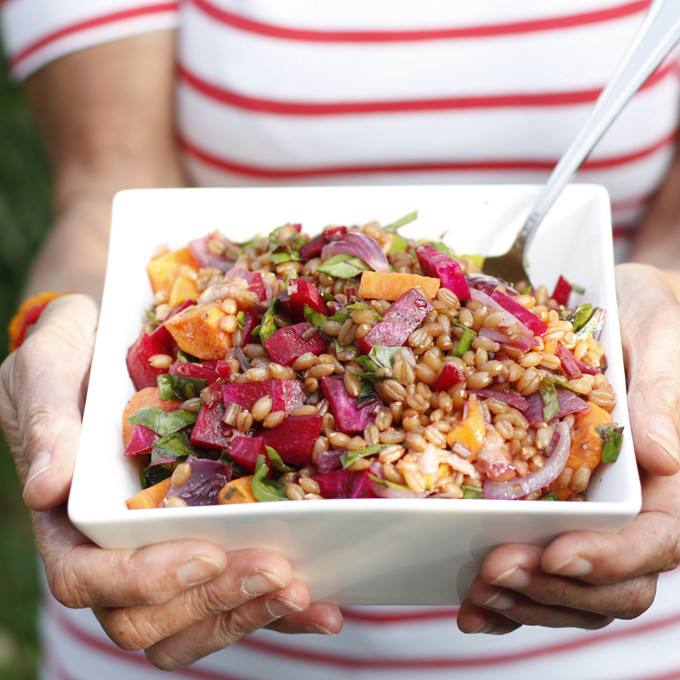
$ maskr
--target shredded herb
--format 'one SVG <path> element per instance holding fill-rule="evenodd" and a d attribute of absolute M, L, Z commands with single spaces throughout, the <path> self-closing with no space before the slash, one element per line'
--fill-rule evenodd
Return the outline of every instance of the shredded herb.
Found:
<path fill-rule="evenodd" d="M 401 490 L 406 491 L 411 491 L 408 486 L 398 484 L 386 479 L 381 478 L 369 472 L 368 474 L 371 480 L 389 488 Z"/>
<path fill-rule="evenodd" d="M 174 432 L 160 438 L 153 444 L 151 454 L 151 462 L 162 461 L 172 459 L 180 461 L 184 460 L 191 455 L 196 455 L 196 451 L 191 446 L 185 433 L 181 432 Z"/>
<path fill-rule="evenodd" d="M 623 439 L 623 427 L 600 425 L 595 428 L 600 436 L 603 445 L 602 452 L 602 461 L 605 463 L 613 463 L 617 460 L 621 450 Z"/>
<path fill-rule="evenodd" d="M 544 377 L 539 384 L 539 392 L 544 404 L 543 409 L 543 418 L 547 423 L 559 413 L 560 409 L 555 383 L 555 381 L 548 376 Z"/>
<path fill-rule="evenodd" d="M 547 493 L 538 499 L 538 500 L 549 501 L 559 501 L 560 499 L 558 495 L 554 492 L 553 493 L 552 491 Z"/>
<path fill-rule="evenodd" d="M 350 466 L 357 460 L 361 458 L 376 454 L 387 445 L 385 444 L 378 444 L 359 449 L 345 452 L 339 457 L 343 467 L 346 468 Z"/>
<path fill-rule="evenodd" d="M 157 382 L 161 399 L 166 400 L 180 400 L 196 398 L 207 385 L 207 379 L 195 378 L 168 373 L 157 376 Z"/>
<path fill-rule="evenodd" d="M 325 323 L 328 319 L 327 316 L 311 308 L 309 305 L 305 304 L 304 307 L 304 316 L 307 321 L 314 326 L 322 329 Z"/>
<path fill-rule="evenodd" d="M 268 338 L 279 329 L 274 320 L 274 317 L 276 313 L 278 301 L 276 297 L 262 316 L 261 323 L 253 329 L 252 334 L 255 337 L 259 337 L 261 343 Z"/>
<path fill-rule="evenodd" d="M 357 257 L 349 254 L 341 253 L 333 256 L 324 262 L 318 267 L 317 271 L 337 278 L 348 279 L 358 276 L 361 272 L 371 269 L 364 261 Z"/>
<path fill-rule="evenodd" d="M 141 425 L 151 430 L 162 437 L 173 433 L 183 429 L 196 421 L 197 414 L 179 409 L 171 411 L 165 411 L 155 406 L 148 406 L 142 408 L 128 418 L 129 422 L 134 425 Z"/>
<path fill-rule="evenodd" d="M 253 495 L 257 501 L 264 502 L 288 500 L 285 491 L 285 485 L 268 478 L 269 468 L 265 461 L 265 455 L 260 455 L 257 460 L 256 467 L 251 483 L 251 488 Z"/>
<path fill-rule="evenodd" d="M 472 347 L 472 343 L 477 334 L 473 329 L 464 326 L 460 326 L 464 329 L 462 334 L 452 354 L 457 357 L 462 357 Z"/>
<path fill-rule="evenodd" d="M 462 489 L 463 494 L 463 498 L 467 498 L 476 499 L 484 498 L 483 490 L 481 487 L 471 486 L 463 486 Z"/>
<path fill-rule="evenodd" d="M 586 324 L 593 314 L 594 308 L 592 304 L 588 303 L 584 303 L 576 307 L 571 314 L 569 314 L 565 319 L 571 322 L 574 332 L 578 331 Z"/>
<path fill-rule="evenodd" d="M 383 227 L 383 231 L 389 233 L 393 233 L 403 226 L 417 219 L 418 215 L 418 211 L 414 211 L 388 225 Z"/>
<path fill-rule="evenodd" d="M 156 484 L 166 479 L 172 475 L 172 466 L 169 464 L 160 464 L 156 465 L 149 465 L 143 468 L 140 472 L 140 480 L 141 488 L 145 489 Z"/>
<path fill-rule="evenodd" d="M 296 469 L 285 464 L 280 455 L 274 448 L 270 446 L 265 444 L 265 448 L 267 453 L 267 458 L 269 462 L 274 468 L 276 470 L 282 472 L 290 472 Z"/>

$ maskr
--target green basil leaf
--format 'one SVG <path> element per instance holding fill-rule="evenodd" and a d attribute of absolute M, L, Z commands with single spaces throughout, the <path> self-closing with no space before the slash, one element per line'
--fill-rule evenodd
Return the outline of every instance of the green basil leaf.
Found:
<path fill-rule="evenodd" d="M 318 272 L 325 273 L 336 278 L 340 278 L 347 279 L 356 277 L 363 271 L 371 269 L 363 260 L 355 256 L 341 253 L 330 258 L 321 264 L 317 269 Z"/>
<path fill-rule="evenodd" d="M 463 498 L 473 499 L 477 499 L 484 498 L 483 490 L 481 487 L 471 486 L 463 486 L 462 489 L 463 494 Z"/>
<path fill-rule="evenodd" d="M 305 304 L 304 307 L 304 316 L 307 321 L 314 326 L 319 328 L 323 328 L 323 326 L 328 319 L 328 317 L 321 313 L 317 311 L 312 309 L 309 305 Z"/>
<path fill-rule="evenodd" d="M 275 297 L 274 299 L 264 314 L 259 325 L 253 330 L 252 335 L 259 338 L 261 343 L 268 338 L 279 329 L 275 322 L 274 319 L 276 312 L 278 301 Z"/>
<path fill-rule="evenodd" d="M 418 215 L 418 211 L 414 211 L 410 213 L 390 224 L 386 226 L 382 227 L 383 231 L 390 233 L 392 233 L 396 231 L 403 226 L 417 219 Z"/>
<path fill-rule="evenodd" d="M 368 356 L 372 358 L 378 365 L 383 367 L 392 368 L 394 364 L 394 358 L 397 352 L 398 352 L 403 348 L 399 346 L 394 347 L 390 346 L 386 346 L 374 345 L 369 352 Z"/>
<path fill-rule="evenodd" d="M 369 472 L 368 475 L 373 481 L 389 488 L 407 491 L 410 491 L 409 487 L 392 482 L 389 480 L 381 478 Z"/>
<path fill-rule="evenodd" d="M 595 428 L 600 436 L 603 445 L 602 452 L 602 462 L 607 463 L 613 463 L 617 460 L 621 450 L 623 439 L 623 427 L 600 425 Z"/>
<path fill-rule="evenodd" d="M 132 425 L 141 425 L 151 430 L 162 437 L 169 434 L 179 431 L 192 424 L 196 421 L 197 414 L 179 409 L 171 411 L 165 411 L 155 406 L 148 406 L 142 408 L 127 418 Z"/>
<path fill-rule="evenodd" d="M 168 400 L 181 400 L 194 398 L 200 395 L 200 393 L 207 385 L 207 380 L 199 378 L 195 378 L 168 373 L 157 376 L 157 382 L 159 389 L 161 399 Z"/>
<path fill-rule="evenodd" d="M 195 455 L 195 451 L 191 446 L 187 436 L 182 432 L 174 432 L 160 438 L 153 444 L 151 454 L 151 463 L 161 460 L 173 459 L 179 461 L 184 460 L 191 455 Z"/>
<path fill-rule="evenodd" d="M 274 448 L 270 446 L 265 444 L 265 448 L 267 453 L 267 457 L 269 462 L 274 468 L 276 470 L 282 472 L 290 472 L 296 469 L 285 464 L 280 455 Z"/>
<path fill-rule="evenodd" d="M 550 377 L 547 376 L 542 379 L 539 385 L 539 392 L 544 404 L 543 409 L 543 418 L 547 423 L 558 414 L 560 409 L 555 383 Z"/>
<path fill-rule="evenodd" d="M 377 453 L 387 445 L 385 444 L 378 444 L 351 451 L 347 451 L 341 454 L 340 458 L 343 468 L 346 468 L 353 464 L 358 459 L 373 455 Z"/>
<path fill-rule="evenodd" d="M 463 326 L 463 333 L 453 351 L 453 355 L 457 357 L 462 357 L 467 351 L 471 349 L 473 341 L 478 334 L 473 329 Z"/>
<path fill-rule="evenodd" d="M 257 460 L 255 472 L 251 481 L 251 489 L 256 500 L 262 502 L 281 501 L 288 500 L 285 491 L 285 485 L 268 478 L 269 467 L 266 464 L 264 455 L 260 455 Z"/>

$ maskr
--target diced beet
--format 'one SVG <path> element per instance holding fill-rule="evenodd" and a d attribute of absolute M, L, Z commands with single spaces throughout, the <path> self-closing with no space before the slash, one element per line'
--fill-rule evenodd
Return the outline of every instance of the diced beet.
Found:
<path fill-rule="evenodd" d="M 299 251 L 302 260 L 306 260 L 320 256 L 325 242 L 322 236 L 320 235 L 313 238 L 302 246 Z"/>
<path fill-rule="evenodd" d="M 316 285 L 304 279 L 290 279 L 288 287 L 288 293 L 290 297 L 292 312 L 296 320 L 301 321 L 305 321 L 304 310 L 306 304 L 315 311 L 328 316 L 328 310 L 321 294 Z"/>
<path fill-rule="evenodd" d="M 319 474 L 324 474 L 335 470 L 341 466 L 341 455 L 345 453 L 345 449 L 330 449 L 318 451 L 315 457 L 315 463 Z"/>
<path fill-rule="evenodd" d="M 272 400 L 272 411 L 283 411 L 287 414 L 304 404 L 305 396 L 303 382 L 297 379 L 273 379 L 246 383 L 234 383 L 222 385 L 222 397 L 224 404 L 234 403 L 248 410 L 252 409 L 253 405 L 263 396 L 270 396 Z"/>
<path fill-rule="evenodd" d="M 229 455 L 245 472 L 254 473 L 258 457 L 266 454 L 264 438 L 256 436 L 252 437 L 246 436 L 235 436 L 231 441 L 228 450 Z"/>
<path fill-rule="evenodd" d="M 318 355 L 325 352 L 328 347 L 328 341 L 319 331 L 306 340 L 301 337 L 304 332 L 311 328 L 311 324 L 306 321 L 286 327 L 281 328 L 268 337 L 263 343 L 273 361 L 288 366 L 294 363 L 297 358 L 303 354 L 309 352 Z"/>
<path fill-rule="evenodd" d="M 432 277 L 439 278 L 442 286 L 454 292 L 461 302 L 470 298 L 470 290 L 461 267 L 459 263 L 455 260 L 431 245 L 426 244 L 416 247 L 416 254 L 424 274 Z"/>
<path fill-rule="evenodd" d="M 321 432 L 322 416 L 316 415 L 287 416 L 277 428 L 263 429 L 260 434 L 267 445 L 272 447 L 278 452 L 285 463 L 302 467 L 312 464 L 312 453 L 314 445 Z"/>
<path fill-rule="evenodd" d="M 465 380 L 465 376 L 461 369 L 455 364 L 450 362 L 444 364 L 438 377 L 433 387 L 434 391 L 445 391 L 454 385 L 462 382 Z"/>
<path fill-rule="evenodd" d="M 129 443 L 125 450 L 124 455 L 128 456 L 149 453 L 154 444 L 159 437 L 154 431 L 149 429 L 142 425 L 138 424 L 134 426 L 131 438 Z"/>
<path fill-rule="evenodd" d="M 234 429 L 223 423 L 222 419 L 225 413 L 225 407 L 221 402 L 217 401 L 211 406 L 204 404 L 199 411 L 190 438 L 191 444 L 197 447 L 212 449 L 217 449 L 226 448 L 230 445 L 233 435 Z"/>
<path fill-rule="evenodd" d="M 146 333 L 142 333 L 130 347 L 128 351 L 126 360 L 128 372 L 136 390 L 140 390 L 144 388 L 157 385 L 157 376 L 167 373 L 167 368 L 154 368 L 149 362 L 150 357 L 159 354 L 166 354 L 167 351 L 165 347 Z"/>
<path fill-rule="evenodd" d="M 294 317 L 293 309 L 291 301 L 290 296 L 287 290 L 284 290 L 276 296 L 278 307 L 282 314 L 292 320 Z"/>
<path fill-rule="evenodd" d="M 220 378 L 226 379 L 230 377 L 231 373 L 231 365 L 225 360 L 220 359 L 215 362 L 215 370 L 217 374 Z"/>
<path fill-rule="evenodd" d="M 361 432 L 374 421 L 375 403 L 369 403 L 359 407 L 357 398 L 352 397 L 346 390 L 343 378 L 334 376 L 324 376 L 321 381 L 323 394 L 328 400 L 336 422 L 336 426 L 339 431 L 347 434 Z"/>
<path fill-rule="evenodd" d="M 253 274 L 252 281 L 249 286 L 249 289 L 257 294 L 260 301 L 267 300 L 270 295 L 270 288 L 266 285 L 260 272 L 254 272 Z"/>
<path fill-rule="evenodd" d="M 421 323 L 433 308 L 432 304 L 415 289 L 411 289 L 394 302 L 388 311 L 383 315 L 384 321 L 374 325 L 365 337 L 355 342 L 362 352 L 368 353 L 373 346 L 401 346 L 405 343 L 409 336 Z"/>
<path fill-rule="evenodd" d="M 191 473 L 187 481 L 180 485 L 172 485 L 166 495 L 180 498 L 190 506 L 200 506 L 216 504 L 218 493 L 231 478 L 232 473 L 230 465 L 213 460 L 189 456 L 186 461 L 191 466 Z"/>
<path fill-rule="evenodd" d="M 571 284 L 561 275 L 560 275 L 556 283 L 555 287 L 551 296 L 559 305 L 568 306 L 569 300 L 572 290 Z"/>
<path fill-rule="evenodd" d="M 176 375 L 193 378 L 204 379 L 211 383 L 218 379 L 218 375 L 216 369 L 216 362 L 211 360 L 207 360 L 200 362 L 195 362 L 181 361 L 173 363 L 167 370 L 167 372 Z"/>
<path fill-rule="evenodd" d="M 374 495 L 371 492 L 371 483 L 372 481 L 366 471 L 355 472 L 345 469 L 340 469 L 324 474 L 320 474 L 312 477 L 320 486 L 320 494 L 326 499 L 349 498 L 361 498 Z"/>

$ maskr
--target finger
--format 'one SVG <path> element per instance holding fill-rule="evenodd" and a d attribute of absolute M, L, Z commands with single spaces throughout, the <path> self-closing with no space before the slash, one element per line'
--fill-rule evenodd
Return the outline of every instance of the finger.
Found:
<path fill-rule="evenodd" d="M 34 533 L 44 564 L 50 590 L 61 603 L 72 608 L 95 607 L 121 607 L 160 604 L 186 590 L 216 577 L 224 571 L 228 563 L 228 557 L 224 550 L 212 542 L 199 540 L 186 540 L 169 542 L 137 549 L 103 550 L 93 544 L 69 522 L 65 509 L 61 506 L 58 510 L 34 514 Z"/>
<path fill-rule="evenodd" d="M 270 616 L 260 627 L 283 615 L 300 612 L 309 605 L 309 596 L 305 588 L 291 591 L 298 601 L 289 601 L 280 593 L 293 582 L 292 570 L 288 562 L 276 553 L 264 550 L 245 550 L 228 553 L 228 566 L 219 576 L 204 584 L 193 587 L 157 605 L 132 607 L 98 608 L 96 612 L 102 626 L 109 636 L 121 647 L 132 650 L 144 649 L 172 636 L 211 616 L 238 609 L 253 599 L 263 599 L 251 613 L 260 622 L 266 608 Z M 275 597 L 268 599 L 259 596 L 276 593 Z"/>
<path fill-rule="evenodd" d="M 680 411 L 680 365 L 677 361 L 677 339 L 680 335 L 680 305 L 672 280 L 653 267 L 637 264 L 628 264 L 617 267 L 617 289 L 622 339 L 629 378 L 628 399 L 632 432 L 638 461 L 646 469 L 655 474 L 670 475 L 680 470 L 680 420 L 677 415 Z"/>
<path fill-rule="evenodd" d="M 469 600 L 465 600 L 460 606 L 457 618 L 457 623 L 459 630 L 464 633 L 471 634 L 479 634 L 504 635 L 518 629 L 521 625 L 504 616 L 493 611 L 478 606 Z"/>
<path fill-rule="evenodd" d="M 301 582 L 296 580 L 287 588 L 277 592 L 276 597 L 262 597 L 251 600 L 232 610 L 205 619 L 174 635 L 169 637 L 146 649 L 147 658 L 155 666 L 163 670 L 177 670 L 207 655 L 227 647 L 243 637 L 269 624 L 281 616 L 293 613 L 295 607 L 299 612 L 309 604 L 309 594 L 306 588 Z"/>
<path fill-rule="evenodd" d="M 332 604 L 319 602 L 312 604 L 301 613 L 280 618 L 270 624 L 267 628 L 283 633 L 290 634 L 311 633 L 329 635 L 337 635 L 343 627 L 343 618 L 340 609 Z"/>
<path fill-rule="evenodd" d="M 625 575 L 625 580 L 602 585 L 590 583 L 573 578 L 552 575 L 544 570 L 545 557 L 542 550 L 536 546 L 508 544 L 491 552 L 483 564 L 480 576 L 473 583 L 469 598 L 478 606 L 498 611 L 520 623 L 560 626 L 575 625 L 586 628 L 601 627 L 605 618 L 632 618 L 646 611 L 653 601 L 656 587 L 656 572 L 637 576 Z"/>
<path fill-rule="evenodd" d="M 547 547 L 543 557 L 543 567 L 546 573 L 580 579 L 597 584 L 611 584 L 630 578 L 672 570 L 679 563 L 678 544 L 679 540 L 677 520 L 665 513 L 655 512 L 645 512 L 637 517 L 619 533 L 574 532 L 561 536 Z"/>
<path fill-rule="evenodd" d="M 492 628 L 499 623 L 506 629 L 513 625 L 537 625 L 554 628 L 573 627 L 590 630 L 601 628 L 609 624 L 614 617 L 602 612 L 562 605 L 563 598 L 570 603 L 574 601 L 574 596 L 568 584 L 558 578 L 544 579 L 537 576 L 527 581 L 526 586 L 516 589 L 508 589 L 491 585 L 478 577 L 471 586 L 470 601 L 482 610 L 490 610 L 495 616 L 488 619 L 485 623 Z M 546 601 L 539 601 L 521 591 L 525 588 L 534 595 L 538 593 Z M 576 588 L 593 590 L 598 587 L 577 583 Z M 581 604 L 587 603 L 587 598 L 583 597 Z M 503 618 L 509 621 L 503 623 Z"/>
<path fill-rule="evenodd" d="M 97 307 L 94 301 L 83 295 L 70 295 L 53 300 L 42 314 L 36 330 L 2 367 L 2 381 L 10 402 L 4 404 L 2 414 L 3 425 L 14 417 L 14 423 L 7 426 L 8 442 L 17 463 L 18 474 L 24 490 L 24 500 L 32 510 L 44 510 L 56 507 L 67 498 L 80 434 L 82 413 L 97 320 Z"/>

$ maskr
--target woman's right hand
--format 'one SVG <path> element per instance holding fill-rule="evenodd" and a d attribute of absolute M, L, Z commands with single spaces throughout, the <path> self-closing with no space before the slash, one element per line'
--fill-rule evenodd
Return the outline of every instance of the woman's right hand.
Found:
<path fill-rule="evenodd" d="M 91 542 L 69 521 L 66 506 L 79 439 L 98 314 L 97 304 L 84 295 L 66 295 L 51 302 L 21 347 L 7 358 L 0 368 L 0 423 L 14 458 L 25 501 L 32 512 L 36 543 L 45 566 L 49 587 L 56 599 L 70 608 L 91 607 L 110 638 L 125 650 L 144 649 L 151 663 L 164 670 L 174 670 L 227 646 L 259 628 L 268 627 L 291 633 L 338 633 L 343 623 L 337 607 L 320 603 L 311 605 L 306 587 L 294 577 L 289 563 L 279 554 L 266 550 L 247 550 L 228 553 L 214 543 L 201 540 L 183 540 L 136 549 L 103 550 Z"/>

